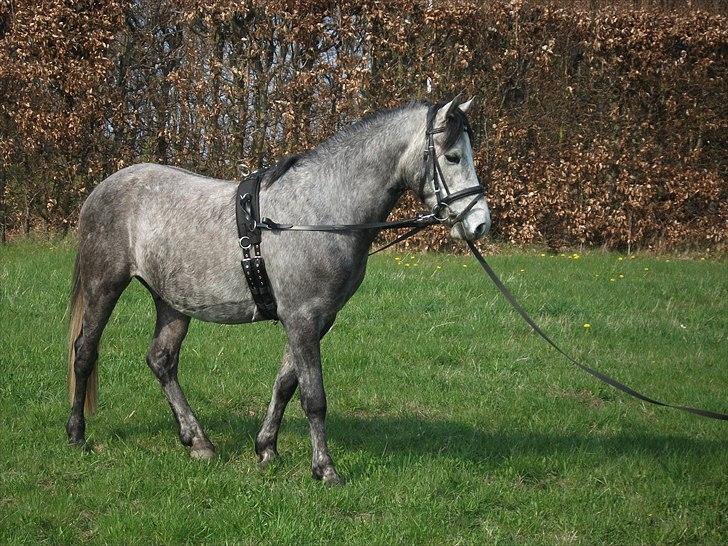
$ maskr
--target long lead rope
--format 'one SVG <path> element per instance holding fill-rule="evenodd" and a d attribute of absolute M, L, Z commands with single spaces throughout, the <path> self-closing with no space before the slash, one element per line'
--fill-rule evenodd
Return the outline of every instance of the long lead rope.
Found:
<path fill-rule="evenodd" d="M 728 420 L 728 415 L 695 407 L 665 403 L 651 398 L 588 366 L 578 361 L 565 351 L 549 337 L 533 319 L 504 284 L 487 262 L 472 241 L 466 241 L 469 248 L 481 266 L 511 306 L 537 334 L 570 362 L 603 382 L 631 396 L 648 403 L 660 406 L 672 408 L 713 419 L 722 420 Z"/>

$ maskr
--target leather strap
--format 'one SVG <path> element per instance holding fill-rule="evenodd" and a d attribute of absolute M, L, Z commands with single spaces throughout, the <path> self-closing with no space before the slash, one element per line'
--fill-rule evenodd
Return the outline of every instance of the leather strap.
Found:
<path fill-rule="evenodd" d="M 681 405 L 675 405 L 659 401 L 649 397 L 590 367 L 580 362 L 567 353 L 550 338 L 530 316 L 504 284 L 471 241 L 466 241 L 471 251 L 481 266 L 511 306 L 524 320 L 530 327 L 537 334 L 571 363 L 605 383 L 635 398 L 651 404 L 676 409 L 704 417 L 720 420 L 728 420 L 728 415 L 699 408 Z"/>
<path fill-rule="evenodd" d="M 260 216 L 259 199 L 260 183 L 266 171 L 256 171 L 244 179 L 238 186 L 236 197 L 236 219 L 239 241 L 243 254 L 241 264 L 252 295 L 258 309 L 265 318 L 271 320 L 278 320 L 277 306 L 260 248 L 261 238 L 261 232 L 258 220 Z"/>

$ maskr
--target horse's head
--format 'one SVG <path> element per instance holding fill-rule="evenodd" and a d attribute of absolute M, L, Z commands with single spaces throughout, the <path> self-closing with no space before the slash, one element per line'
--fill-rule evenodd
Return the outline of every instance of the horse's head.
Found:
<path fill-rule="evenodd" d="M 451 227 L 451 237 L 459 239 L 475 240 L 481 238 L 489 231 L 491 222 L 489 209 L 474 167 L 471 140 L 472 133 L 465 113 L 472 104 L 472 99 L 462 104 L 457 97 L 448 103 L 430 108 L 427 121 L 425 155 L 417 192 L 420 199 L 433 210 L 438 217 Z"/>

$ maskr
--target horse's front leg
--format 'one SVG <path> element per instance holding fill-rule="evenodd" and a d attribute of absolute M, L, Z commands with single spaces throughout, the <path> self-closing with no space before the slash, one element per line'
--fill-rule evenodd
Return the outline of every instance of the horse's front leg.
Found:
<path fill-rule="evenodd" d="M 333 462 L 328 450 L 326 437 L 325 422 L 327 406 L 322 374 L 320 355 L 320 339 L 322 334 L 329 327 L 320 324 L 311 318 L 302 318 L 285 321 L 288 335 L 288 351 L 298 379 L 302 407 L 309 421 L 312 447 L 312 470 L 314 478 L 322 480 L 328 484 L 338 484 L 342 481 L 335 469 Z"/>

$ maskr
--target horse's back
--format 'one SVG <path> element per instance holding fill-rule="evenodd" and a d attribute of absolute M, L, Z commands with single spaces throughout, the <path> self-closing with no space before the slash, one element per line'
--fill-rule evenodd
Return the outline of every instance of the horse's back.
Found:
<path fill-rule="evenodd" d="M 239 307 L 247 292 L 239 263 L 234 207 L 235 183 L 202 176 L 179 168 L 153 164 L 137 164 L 118 171 L 99 184 L 90 195 L 82 209 L 79 228 L 81 253 L 93 254 L 92 260 L 97 261 L 103 256 L 104 267 L 125 271 L 129 277 L 138 277 L 177 310 L 205 320 L 234 322 L 248 320 L 247 304 L 242 312 Z"/>

